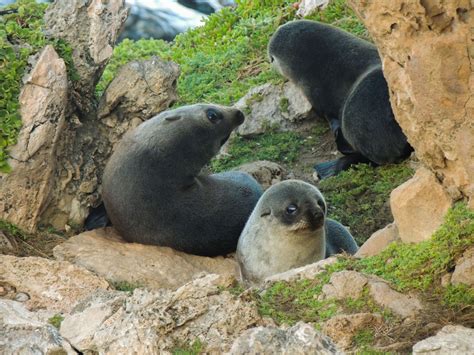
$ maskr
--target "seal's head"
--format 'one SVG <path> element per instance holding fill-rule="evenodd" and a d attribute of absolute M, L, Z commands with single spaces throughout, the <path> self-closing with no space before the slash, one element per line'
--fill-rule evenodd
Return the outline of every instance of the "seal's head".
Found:
<path fill-rule="evenodd" d="M 292 180 L 287 180 L 273 186 L 266 191 L 262 198 L 260 205 L 260 218 L 271 218 L 282 226 L 287 230 L 297 233 L 304 231 L 312 232 L 324 227 L 324 223 L 327 209 L 325 200 L 319 190 L 312 185 L 302 181 Z"/>

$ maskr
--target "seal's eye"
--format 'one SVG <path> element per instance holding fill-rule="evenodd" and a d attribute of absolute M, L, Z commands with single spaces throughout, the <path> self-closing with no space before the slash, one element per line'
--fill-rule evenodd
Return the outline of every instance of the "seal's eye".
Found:
<path fill-rule="evenodd" d="M 206 113 L 207 117 L 208 118 L 210 122 L 215 123 L 219 121 L 223 118 L 222 114 L 216 110 L 212 109 L 208 109 Z"/>
<path fill-rule="evenodd" d="M 289 205 L 288 205 L 286 209 L 286 213 L 290 215 L 294 215 L 297 212 L 298 208 L 295 204 L 291 204 Z"/>

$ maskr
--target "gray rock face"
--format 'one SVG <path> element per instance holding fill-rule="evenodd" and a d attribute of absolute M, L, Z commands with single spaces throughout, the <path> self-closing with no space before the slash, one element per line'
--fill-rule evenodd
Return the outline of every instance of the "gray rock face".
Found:
<path fill-rule="evenodd" d="M 66 340 L 59 334 L 58 330 L 51 325 L 37 320 L 34 314 L 25 309 L 24 305 L 18 302 L 0 299 L 0 354 L 77 354 Z"/>
<path fill-rule="evenodd" d="M 325 8 L 328 4 L 330 0 L 304 0 L 300 1 L 299 6 L 297 11 L 297 15 L 301 17 L 305 17 L 310 15 Z"/>
<path fill-rule="evenodd" d="M 260 354 L 283 354 L 287 355 L 306 354 L 343 354 L 336 347 L 330 338 L 316 331 L 313 326 L 303 322 L 299 322 L 294 326 L 286 330 L 275 327 L 259 327 L 250 329 L 244 332 L 240 337 L 236 339 L 230 351 L 231 355 L 246 354 L 251 354 L 255 355 Z"/>
<path fill-rule="evenodd" d="M 472 329 L 457 325 L 449 325 L 444 327 L 434 336 L 417 343 L 413 347 L 413 354 L 446 355 L 444 354 L 455 355 L 465 355 L 474 353 L 474 329 Z"/>
<path fill-rule="evenodd" d="M 62 335 L 68 338 L 73 346 L 81 352 L 91 348 L 102 354 L 134 353 L 139 354 L 155 354 L 170 351 L 184 344 L 189 345 L 199 339 L 204 345 L 203 351 L 210 353 L 222 353 L 229 350 L 234 339 L 245 330 L 262 322 L 255 304 L 235 297 L 223 289 L 231 286 L 236 279 L 215 275 L 208 275 L 183 286 L 174 292 L 167 290 L 151 291 L 137 288 L 132 294 L 124 297 L 122 293 L 95 294 L 74 309 L 71 314 L 66 316 L 61 325 L 60 331 Z"/>
<path fill-rule="evenodd" d="M 191 255 L 176 251 L 170 248 L 126 242 L 117 234 L 113 228 L 105 228 L 82 233 L 55 247 L 53 252 L 55 257 L 60 260 L 65 260 L 85 268 L 113 282 L 126 282 L 144 287 L 157 288 L 175 289 L 184 285 L 203 273 L 212 273 L 230 276 L 236 276 L 237 265 L 233 258 L 216 257 L 214 258 Z"/>
<path fill-rule="evenodd" d="M 234 106 L 244 112 L 246 116 L 245 122 L 237 129 L 237 133 L 242 136 L 254 136 L 265 132 L 270 129 L 276 129 L 281 131 L 290 130 L 296 127 L 296 123 L 308 119 L 316 117 L 309 102 L 294 84 L 288 82 L 283 85 L 277 86 L 278 85 L 267 84 L 251 89 L 246 95 L 237 102 Z"/>

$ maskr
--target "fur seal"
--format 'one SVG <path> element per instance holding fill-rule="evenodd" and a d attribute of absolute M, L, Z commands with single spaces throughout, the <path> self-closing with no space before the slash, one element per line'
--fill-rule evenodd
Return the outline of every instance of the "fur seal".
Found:
<path fill-rule="evenodd" d="M 280 26 L 271 38 L 268 47 L 268 54 L 273 66 L 279 73 L 293 82 L 301 89 L 312 105 L 318 115 L 327 119 L 335 136 L 338 150 L 347 156 L 335 161 L 319 164 L 315 167 L 321 178 L 334 175 L 354 164 L 361 162 L 372 162 L 375 166 L 398 162 L 408 157 L 413 150 L 395 119 L 390 104 L 388 87 L 382 72 L 382 65 L 377 49 L 374 45 L 351 34 L 330 25 L 308 20 L 298 20 Z"/>
<path fill-rule="evenodd" d="M 239 236 L 248 218 L 262 193 L 261 185 L 249 175 L 241 172 L 228 172 L 211 175 L 201 174 L 201 169 L 215 156 L 232 131 L 244 121 L 244 114 L 237 109 L 214 105 L 196 104 L 164 112 L 139 125 L 136 129 L 125 135 L 107 163 L 103 178 L 103 199 L 107 213 L 114 227 L 127 241 L 165 246 L 187 253 L 206 256 L 222 255 L 235 251 Z"/>
<path fill-rule="evenodd" d="M 263 194 L 252 213 L 239 239 L 237 250 L 237 258 L 240 266 L 242 279 L 250 283 L 257 284 L 269 276 L 318 261 L 327 257 L 344 251 L 353 255 L 358 249 L 357 244 L 347 229 L 337 222 L 326 218 L 327 206 L 323 196 L 315 186 L 299 180 L 286 180 L 272 186 Z"/>

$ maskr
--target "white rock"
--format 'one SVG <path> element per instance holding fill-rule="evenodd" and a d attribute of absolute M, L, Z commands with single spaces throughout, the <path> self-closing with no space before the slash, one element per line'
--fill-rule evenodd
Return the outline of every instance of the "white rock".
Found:
<path fill-rule="evenodd" d="M 474 329 L 467 328 L 459 325 L 449 325 L 444 327 L 435 335 L 419 342 L 413 346 L 413 354 L 446 355 L 444 354 L 455 355 L 461 355 L 474 354 Z"/>

